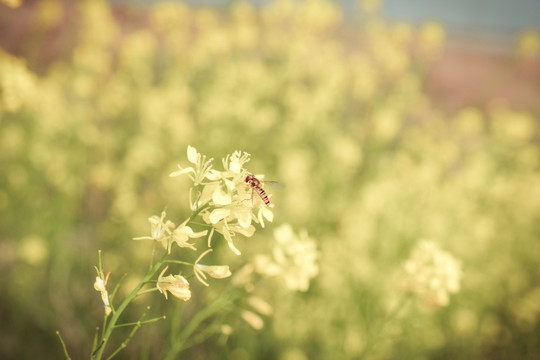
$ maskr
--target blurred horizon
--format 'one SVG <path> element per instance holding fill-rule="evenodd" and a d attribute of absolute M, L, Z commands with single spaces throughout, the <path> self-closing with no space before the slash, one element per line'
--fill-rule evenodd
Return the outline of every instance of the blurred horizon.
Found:
<path fill-rule="evenodd" d="M 415 24 L 431 20 L 440 21 L 447 29 L 451 38 L 473 37 L 480 41 L 496 42 L 490 49 L 497 51 L 508 51 L 513 38 L 524 29 L 540 29 L 540 1 L 530 0 L 518 0 L 509 2 L 504 0 L 459 0 L 455 1 L 427 0 L 386 0 L 381 2 L 380 14 L 390 21 L 404 21 Z M 234 2 L 234 0 L 188 0 L 184 2 L 194 6 L 226 6 Z M 334 0 L 333 2 L 342 6 L 346 18 L 353 17 L 359 0 Z M 108 0 L 111 4 L 136 5 L 153 5 L 164 0 Z M 270 2 L 267 0 L 253 0 L 247 1 L 258 6 Z"/>

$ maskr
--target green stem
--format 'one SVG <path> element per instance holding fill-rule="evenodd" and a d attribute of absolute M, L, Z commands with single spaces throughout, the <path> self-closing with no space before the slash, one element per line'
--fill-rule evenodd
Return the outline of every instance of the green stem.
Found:
<path fill-rule="evenodd" d="M 108 324 L 107 325 L 107 329 L 104 331 L 102 341 L 96 352 L 92 357 L 92 359 L 101 360 L 103 356 L 104 351 L 112 333 L 120 317 L 123 312 L 131 302 L 137 295 L 143 286 L 155 275 L 162 265 L 167 255 L 166 250 L 159 261 L 152 267 L 149 270 L 143 279 L 131 292 L 124 300 L 116 310 L 113 314 Z"/>
<path fill-rule="evenodd" d="M 56 333 L 61 343 L 63 349 L 64 355 L 66 360 L 71 360 L 71 358 L 68 353 L 67 348 L 63 339 L 58 330 Z"/>
<path fill-rule="evenodd" d="M 124 311 L 134 298 L 141 294 L 140 291 L 144 285 L 149 282 L 165 262 L 168 253 L 166 250 L 159 260 L 154 264 L 150 266 L 148 272 L 142 280 L 123 301 L 116 310 L 113 310 L 112 316 L 107 324 L 105 320 L 101 342 L 94 351 L 91 356 L 91 360 L 101 360 L 103 356 L 104 351 L 113 331 L 117 326 L 117 322 Z M 186 224 L 188 224 L 194 220 L 200 213 L 200 212 L 210 206 L 208 202 L 194 211 L 189 218 Z M 115 355 L 121 348 L 125 347 L 126 343 L 124 342 L 119 349 L 116 349 L 114 353 L 109 358 Z M 100 271 L 101 269 L 101 255 L 98 259 Z M 141 326 L 136 326 L 134 330 L 135 331 Z"/>
<path fill-rule="evenodd" d="M 202 322 L 217 312 L 225 306 L 233 302 L 239 297 L 240 293 L 234 293 L 221 297 L 212 304 L 195 315 L 184 328 L 180 333 L 176 339 L 173 339 L 173 344 L 170 350 L 165 357 L 166 360 L 175 359 L 179 353 L 187 347 L 185 345 L 188 339 L 199 326 Z"/>
<path fill-rule="evenodd" d="M 166 316 L 161 316 L 159 317 L 158 317 L 143 321 L 141 320 L 137 322 L 127 323 L 120 324 L 116 325 L 116 328 L 125 327 L 127 327 L 139 325 L 144 325 L 156 322 L 162 320 L 166 319 Z"/>
<path fill-rule="evenodd" d="M 134 323 L 133 328 L 129 335 L 128 336 L 121 344 L 107 359 L 107 360 L 111 360 L 117 354 L 122 350 L 127 347 L 127 345 L 131 340 L 135 334 L 140 328 L 143 324 L 142 320 L 143 320 L 147 313 L 150 308 L 151 307 L 147 307 L 147 308 L 143 313 L 140 318 L 138 322 Z"/>

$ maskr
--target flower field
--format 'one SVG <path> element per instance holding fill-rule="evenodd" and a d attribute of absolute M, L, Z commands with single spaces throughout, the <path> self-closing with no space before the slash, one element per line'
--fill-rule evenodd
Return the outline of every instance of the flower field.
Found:
<path fill-rule="evenodd" d="M 358 1 L 353 17 L 330 0 L 273 0 L 257 6 L 240 1 L 219 8 L 164 2 L 145 7 L 112 5 L 102 0 L 20 2 L 1 0 L 0 21 L 27 19 L 16 46 L 0 52 L 0 359 L 116 358 L 121 359 L 540 359 L 540 107 L 518 105 L 503 96 L 450 111 L 441 107 L 426 85 L 426 77 L 445 53 L 446 30 L 434 21 L 421 24 L 393 23 L 378 15 L 378 1 Z M 532 30 L 517 39 L 515 52 L 507 56 L 506 72 L 540 68 L 540 36 Z M 540 95 L 539 86 L 531 81 L 530 90 Z"/>

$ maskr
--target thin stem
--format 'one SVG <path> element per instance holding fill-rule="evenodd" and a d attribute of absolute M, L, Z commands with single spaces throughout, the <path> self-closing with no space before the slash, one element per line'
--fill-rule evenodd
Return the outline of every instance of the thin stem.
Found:
<path fill-rule="evenodd" d="M 211 205 L 207 202 L 202 206 L 196 209 L 189 218 L 187 222 L 187 224 L 191 223 L 193 220 L 194 219 L 198 216 L 201 211 L 209 207 Z"/>
<path fill-rule="evenodd" d="M 99 327 L 96 327 L 93 340 L 92 347 L 92 352 L 95 352 L 97 345 L 99 333 Z"/>
<path fill-rule="evenodd" d="M 100 250 L 98 250 L 98 269 L 100 276 L 103 276 L 102 259 L 102 251 Z"/>
<path fill-rule="evenodd" d="M 179 260 L 166 260 L 165 263 L 171 263 L 185 265 L 190 266 L 194 266 L 194 264 L 192 263 Z"/>
<path fill-rule="evenodd" d="M 113 311 L 114 311 L 114 307 L 112 303 L 117 292 L 123 280 L 124 280 L 127 275 L 127 274 L 124 273 L 115 286 L 115 287 L 110 295 L 109 294 L 110 305 Z"/>
<path fill-rule="evenodd" d="M 115 311 L 114 308 L 108 324 L 107 323 L 108 316 L 105 317 L 101 342 L 95 348 L 92 354 L 91 358 L 97 360 L 101 360 L 106 346 L 114 329 L 117 327 L 117 323 L 121 315 L 134 298 L 146 292 L 155 291 L 155 289 L 146 290 L 141 292 L 142 287 L 150 281 L 164 263 L 169 252 L 165 251 L 159 260 L 154 264 L 150 261 L 150 266 L 146 275 L 142 280 L 131 292 L 118 307 Z M 114 351 L 109 358 L 110 359 L 126 346 L 130 339 L 140 326 L 140 320 L 135 327 L 127 341 L 124 341 L 119 348 Z M 200 212 L 210 206 L 208 202 L 194 211 L 188 219 L 187 224 L 193 221 L 200 213 Z M 100 251 L 98 263 L 99 265 L 99 270 L 102 275 L 101 257 L 101 253 Z M 177 261 L 173 261 L 180 264 L 193 266 L 194 264 Z M 156 245 L 154 241 L 152 252 L 152 258 L 153 260 Z M 114 295 L 118 288 L 118 284 L 113 293 Z"/>
<path fill-rule="evenodd" d="M 59 331 L 56 331 L 56 333 L 61 343 L 63 350 L 64 355 L 66 360 L 71 360 L 71 358 L 68 353 L 67 348 L 63 339 Z"/>
<path fill-rule="evenodd" d="M 120 316 L 127 307 L 136 296 L 141 289 L 144 284 L 150 280 L 160 268 L 164 261 L 168 253 L 165 251 L 157 263 L 151 268 L 149 270 L 143 279 L 131 292 L 124 300 L 116 310 L 113 314 L 107 327 L 103 334 L 102 341 L 93 359 L 99 360 L 102 359 L 106 343 L 109 339 L 120 317 Z"/>
<path fill-rule="evenodd" d="M 202 322 L 214 314 L 225 306 L 233 302 L 239 295 L 239 293 L 234 293 L 222 297 L 206 308 L 196 314 L 184 328 L 176 339 L 173 339 L 173 343 L 171 348 L 165 359 L 174 359 L 180 352 L 186 348 L 186 341 Z"/>
<path fill-rule="evenodd" d="M 154 291 L 158 290 L 157 287 L 153 287 L 153 288 L 142 290 L 137 293 L 137 297 L 138 296 L 151 292 L 155 292 Z"/>
<path fill-rule="evenodd" d="M 166 316 L 162 316 L 154 318 L 148 320 L 135 322 L 129 323 L 125 323 L 116 325 L 116 328 L 134 326 L 140 324 L 140 325 L 144 325 L 156 322 L 162 320 L 166 319 Z"/>
<path fill-rule="evenodd" d="M 155 252 L 157 241 L 153 241 L 150 261 L 149 268 L 150 269 L 152 268 L 155 255 Z"/>
<path fill-rule="evenodd" d="M 128 336 L 121 344 L 107 359 L 108 360 L 112 359 L 112 358 L 122 350 L 127 347 L 127 345 L 133 337 L 135 333 L 139 330 L 142 325 L 142 320 L 146 315 L 150 307 L 147 307 L 139 319 L 134 325 L 132 330 Z"/>

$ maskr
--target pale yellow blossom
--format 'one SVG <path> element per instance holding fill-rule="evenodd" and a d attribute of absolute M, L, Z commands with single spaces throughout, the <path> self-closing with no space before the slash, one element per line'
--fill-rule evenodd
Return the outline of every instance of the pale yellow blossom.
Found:
<path fill-rule="evenodd" d="M 440 249 L 434 242 L 428 241 L 422 241 L 413 251 L 409 259 L 405 262 L 404 266 L 405 274 L 401 285 L 403 290 L 412 292 L 420 298 L 426 305 L 439 307 L 448 305 L 449 301 L 449 294 L 456 293 L 460 290 L 460 282 L 462 275 L 461 266 L 460 262 L 447 252 Z"/>
<path fill-rule="evenodd" d="M 182 248 L 186 247 L 191 249 L 196 250 L 195 246 L 187 241 L 191 238 L 199 238 L 205 236 L 208 232 L 208 230 L 198 232 L 194 232 L 190 226 L 184 225 L 188 222 L 186 221 L 173 231 L 171 244 L 175 243 Z M 168 250 L 170 251 L 170 247 Z"/>
<path fill-rule="evenodd" d="M 182 300 L 186 301 L 191 298 L 191 292 L 189 288 L 189 283 L 183 276 L 179 275 L 173 275 L 163 276 L 168 267 L 167 265 L 162 271 L 158 278 L 157 284 L 157 288 L 168 300 L 167 294 L 167 290 L 174 296 Z"/>
<path fill-rule="evenodd" d="M 108 316 L 112 311 L 112 309 L 109 302 L 108 291 L 107 292 L 106 286 L 110 274 L 105 275 L 104 277 L 102 273 L 96 269 L 96 271 L 98 271 L 98 275 L 96 278 L 94 285 L 94 289 L 99 292 L 100 292 L 103 303 L 104 303 L 105 313 Z"/>
<path fill-rule="evenodd" d="M 255 258 L 255 267 L 257 272 L 270 276 L 276 276 L 282 279 L 290 290 L 307 291 L 309 287 L 309 283 L 311 279 L 318 275 L 319 269 L 317 262 L 318 257 L 315 242 L 307 236 L 307 232 L 303 231 L 296 235 L 289 224 L 284 224 L 274 230 L 274 234 L 275 244 L 273 250 L 273 256 L 260 255 Z"/>
<path fill-rule="evenodd" d="M 206 274 L 213 278 L 220 279 L 226 278 L 231 276 L 232 274 L 230 270 L 228 265 L 215 265 L 211 266 L 200 264 L 200 260 L 207 254 L 213 250 L 209 249 L 201 254 L 195 263 L 194 267 L 194 271 L 195 275 L 200 282 L 206 286 L 210 285 L 205 281 L 207 278 Z"/>
<path fill-rule="evenodd" d="M 166 248 L 168 245 L 168 239 L 172 233 L 172 229 L 176 226 L 170 221 L 164 221 L 166 214 L 164 211 L 161 213 L 161 217 L 154 215 L 148 219 L 151 225 L 151 236 L 137 237 L 132 240 L 154 240 L 162 243 Z"/>

